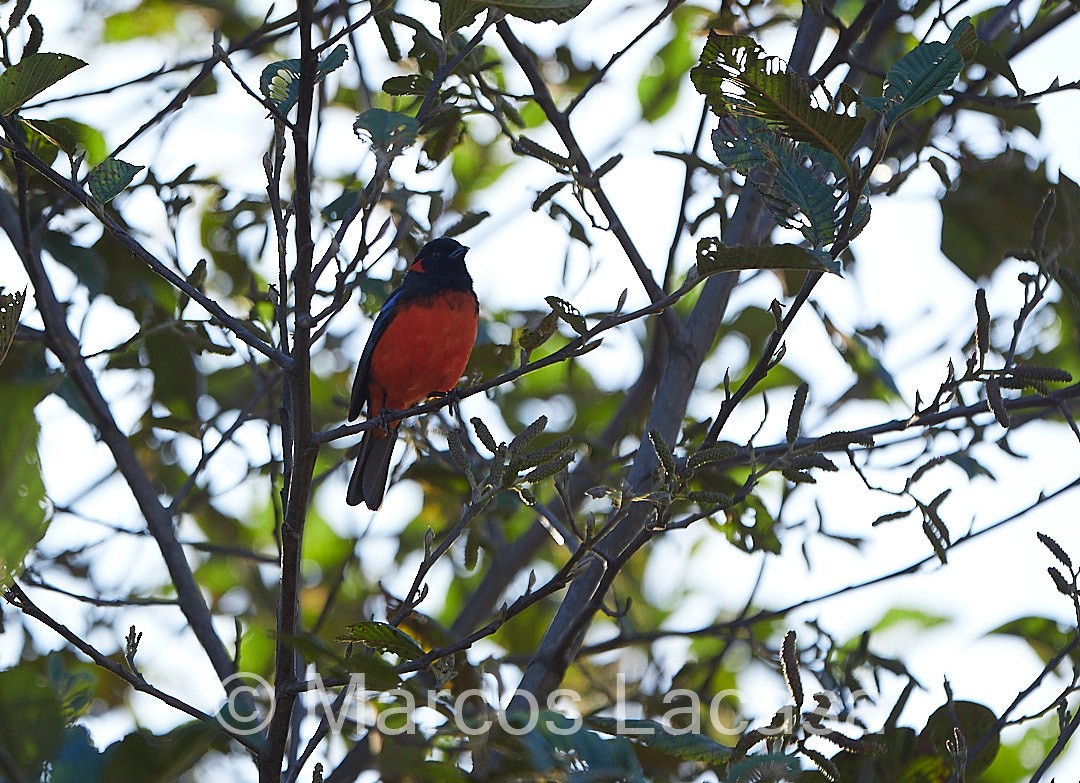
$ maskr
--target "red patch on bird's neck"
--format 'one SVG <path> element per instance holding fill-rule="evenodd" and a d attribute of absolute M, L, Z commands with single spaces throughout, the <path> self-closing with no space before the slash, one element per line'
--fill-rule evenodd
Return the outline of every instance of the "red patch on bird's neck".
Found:
<path fill-rule="evenodd" d="M 409 266 L 410 271 L 414 271 L 420 273 L 425 272 L 422 259 L 418 258 Z"/>

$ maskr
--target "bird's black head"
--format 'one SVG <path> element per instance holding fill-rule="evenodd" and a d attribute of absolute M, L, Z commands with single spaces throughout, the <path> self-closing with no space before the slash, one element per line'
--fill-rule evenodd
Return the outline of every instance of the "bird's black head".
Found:
<path fill-rule="evenodd" d="M 423 278 L 436 279 L 444 285 L 457 288 L 471 288 L 472 281 L 465 265 L 464 260 L 469 248 L 448 237 L 440 237 L 425 244 L 417 254 L 414 261 L 409 268 L 410 276 L 417 275 Z"/>

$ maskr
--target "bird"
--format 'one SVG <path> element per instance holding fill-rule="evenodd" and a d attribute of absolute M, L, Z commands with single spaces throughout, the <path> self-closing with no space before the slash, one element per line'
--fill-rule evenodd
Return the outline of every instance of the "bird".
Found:
<path fill-rule="evenodd" d="M 381 308 L 361 356 L 354 379 L 349 410 L 349 422 L 357 419 L 366 404 L 368 419 L 380 418 L 385 412 L 410 408 L 426 398 L 452 391 L 465 370 L 477 336 L 479 304 L 464 260 L 469 248 L 448 237 L 440 237 L 426 243 L 416 255 L 399 287 L 394 290 Z M 390 463 L 401 420 L 385 421 L 363 433 L 346 497 L 348 505 L 365 504 L 372 512 L 380 507 L 387 488 Z"/>

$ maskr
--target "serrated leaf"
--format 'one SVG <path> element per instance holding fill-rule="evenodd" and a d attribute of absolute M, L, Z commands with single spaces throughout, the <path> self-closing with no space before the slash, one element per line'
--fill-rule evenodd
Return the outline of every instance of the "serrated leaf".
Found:
<path fill-rule="evenodd" d="M 795 141 L 806 142 L 841 159 L 846 159 L 859 139 L 866 122 L 864 118 L 835 113 L 818 105 L 807 82 L 799 75 L 788 70 L 781 59 L 768 56 L 754 40 L 748 36 L 724 35 L 711 32 L 700 58 L 700 64 L 691 70 L 691 78 L 695 86 L 706 98 L 713 111 L 721 116 L 731 113 L 761 119 L 772 129 Z"/>
<path fill-rule="evenodd" d="M 865 104 L 883 112 L 887 123 L 892 124 L 902 116 L 938 96 L 953 83 L 963 67 L 964 61 L 960 53 L 948 44 L 937 42 L 922 43 L 900 59 L 887 73 L 882 98 L 864 100 Z"/>
<path fill-rule="evenodd" d="M 322 209 L 320 214 L 324 220 L 330 222 L 342 220 L 359 201 L 363 193 L 363 187 L 356 185 L 345 188 L 341 194 Z"/>
<path fill-rule="evenodd" d="M 946 43 L 957 51 L 965 62 L 970 62 L 982 47 L 975 29 L 971 22 L 970 17 L 964 17 L 956 26 L 951 33 Z"/>
<path fill-rule="evenodd" d="M 66 54 L 38 52 L 27 56 L 0 74 L 0 114 L 10 115 L 33 97 L 72 73 L 86 66 L 87 63 L 78 58 Z"/>
<path fill-rule="evenodd" d="M 947 545 L 942 536 L 939 528 L 932 524 L 930 519 L 923 520 L 922 528 L 925 535 L 932 545 L 936 556 L 942 564 L 947 564 Z"/>
<path fill-rule="evenodd" d="M 9 294 L 2 292 L 4 288 L 0 287 L 0 364 L 2 364 L 14 340 L 15 334 L 25 300 L 26 291 L 14 292 Z"/>
<path fill-rule="evenodd" d="M 453 237 L 458 236 L 474 228 L 486 219 L 490 217 L 490 213 L 484 209 L 480 211 L 468 211 L 463 214 L 459 220 L 448 227 L 442 232 L 444 236 Z"/>
<path fill-rule="evenodd" d="M 108 158 L 91 171 L 88 178 L 88 187 L 93 198 L 100 204 L 105 204 L 121 193 L 131 182 L 136 174 L 144 168 L 115 158 Z"/>
<path fill-rule="evenodd" d="M 546 296 L 545 300 L 560 319 L 564 321 L 578 334 L 584 336 L 588 331 L 587 323 L 584 317 L 577 308 L 565 300 L 555 296 Z"/>
<path fill-rule="evenodd" d="M 0 471 L 0 508 L 4 508 L 5 522 L 0 527 L 0 586 L 6 585 L 9 579 L 20 571 L 24 560 L 45 533 L 50 519 L 38 452 L 39 424 L 33 411 L 43 391 L 37 387 L 13 383 L 2 383 L 0 387 L 0 408 L 3 412 L 4 424 L 0 429 L 0 453 L 3 457 L 4 469 Z"/>
<path fill-rule="evenodd" d="M 1064 595 L 1069 596 L 1073 595 L 1074 591 L 1072 587 L 1066 579 L 1056 567 L 1049 567 L 1047 570 L 1053 581 L 1057 590 Z"/>
<path fill-rule="evenodd" d="M 879 516 L 871 523 L 874 526 L 903 518 L 908 516 L 916 510 L 913 508 L 908 510 L 904 510 L 886 513 Z"/>
<path fill-rule="evenodd" d="M 359 136 L 366 135 L 374 148 L 389 152 L 396 149 L 407 146 L 415 141 L 419 132 L 419 122 L 411 116 L 398 112 L 392 112 L 377 108 L 366 110 L 357 117 L 353 124 L 353 131 Z"/>
<path fill-rule="evenodd" d="M 57 123 L 45 120 L 20 118 L 19 122 L 37 133 L 46 139 L 59 149 L 71 156 L 76 155 L 78 140 L 69 128 Z"/>
<path fill-rule="evenodd" d="M 260 89 L 263 95 L 272 102 L 283 116 L 294 106 L 299 96 L 299 82 L 302 62 L 298 59 L 288 59 L 272 63 L 264 68 L 260 76 Z M 339 44 L 326 57 L 319 61 L 316 68 L 315 83 L 321 82 L 327 75 L 343 65 L 348 55 L 347 47 L 343 44 Z"/>
<path fill-rule="evenodd" d="M 422 657 L 426 653 L 414 639 L 396 627 L 383 622 L 373 621 L 365 621 L 348 626 L 346 632 L 336 637 L 336 641 L 348 643 L 358 643 L 380 652 L 389 652 L 409 661 Z"/>
<path fill-rule="evenodd" d="M 1054 556 L 1063 565 L 1071 571 L 1073 567 L 1071 559 L 1061 546 L 1051 537 L 1041 532 L 1037 532 L 1037 536 L 1039 540 Z"/>
<path fill-rule="evenodd" d="M 444 40 L 448 40 L 451 34 L 460 28 L 468 26 L 473 23 L 479 13 L 485 6 L 472 0 L 440 0 L 440 32 Z"/>
<path fill-rule="evenodd" d="M 422 74 L 410 74 L 390 77 L 383 82 L 382 91 L 389 95 L 400 96 L 412 95 L 417 96 L 424 96 L 433 83 L 430 77 Z"/>
<path fill-rule="evenodd" d="M 754 246 L 726 246 L 716 237 L 706 237 L 699 240 L 697 252 L 697 268 L 700 275 L 704 276 L 723 272 L 753 269 L 788 269 L 827 272 L 840 275 L 841 269 L 840 262 L 827 253 L 789 244 Z"/>
<path fill-rule="evenodd" d="M 543 344 L 555 333 L 558 322 L 558 316 L 553 310 L 542 319 L 536 329 L 523 329 L 518 341 L 519 346 L 528 354 Z"/>
<path fill-rule="evenodd" d="M 844 169 L 835 155 L 804 144 L 797 144 L 770 129 L 758 118 L 729 116 L 722 118 L 711 139 L 718 160 L 742 173 L 762 197 L 779 226 L 798 229 L 812 246 L 819 247 L 832 242 L 846 214 L 849 196 Z M 858 233 L 869 219 L 869 203 L 864 191 L 852 217 L 852 237 Z"/>
<path fill-rule="evenodd" d="M 614 736 L 627 735 L 634 743 L 683 760 L 700 762 L 710 766 L 719 766 L 727 763 L 731 759 L 732 749 L 701 734 L 682 731 L 677 733 L 670 728 L 659 722 L 647 719 L 621 719 L 592 715 L 584 719 L 585 724 L 597 731 Z"/>
<path fill-rule="evenodd" d="M 591 0 L 497 0 L 486 3 L 487 7 L 500 9 L 510 16 L 533 22 L 553 21 L 557 23 L 562 23 L 570 20 L 577 16 L 589 6 Z"/>

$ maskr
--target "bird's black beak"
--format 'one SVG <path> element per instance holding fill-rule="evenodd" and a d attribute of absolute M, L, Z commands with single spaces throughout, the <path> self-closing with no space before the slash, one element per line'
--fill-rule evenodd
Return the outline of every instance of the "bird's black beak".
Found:
<path fill-rule="evenodd" d="M 455 260 L 463 260 L 468 252 L 470 248 L 463 245 L 459 245 L 459 247 L 455 248 L 451 253 L 449 257 Z"/>

